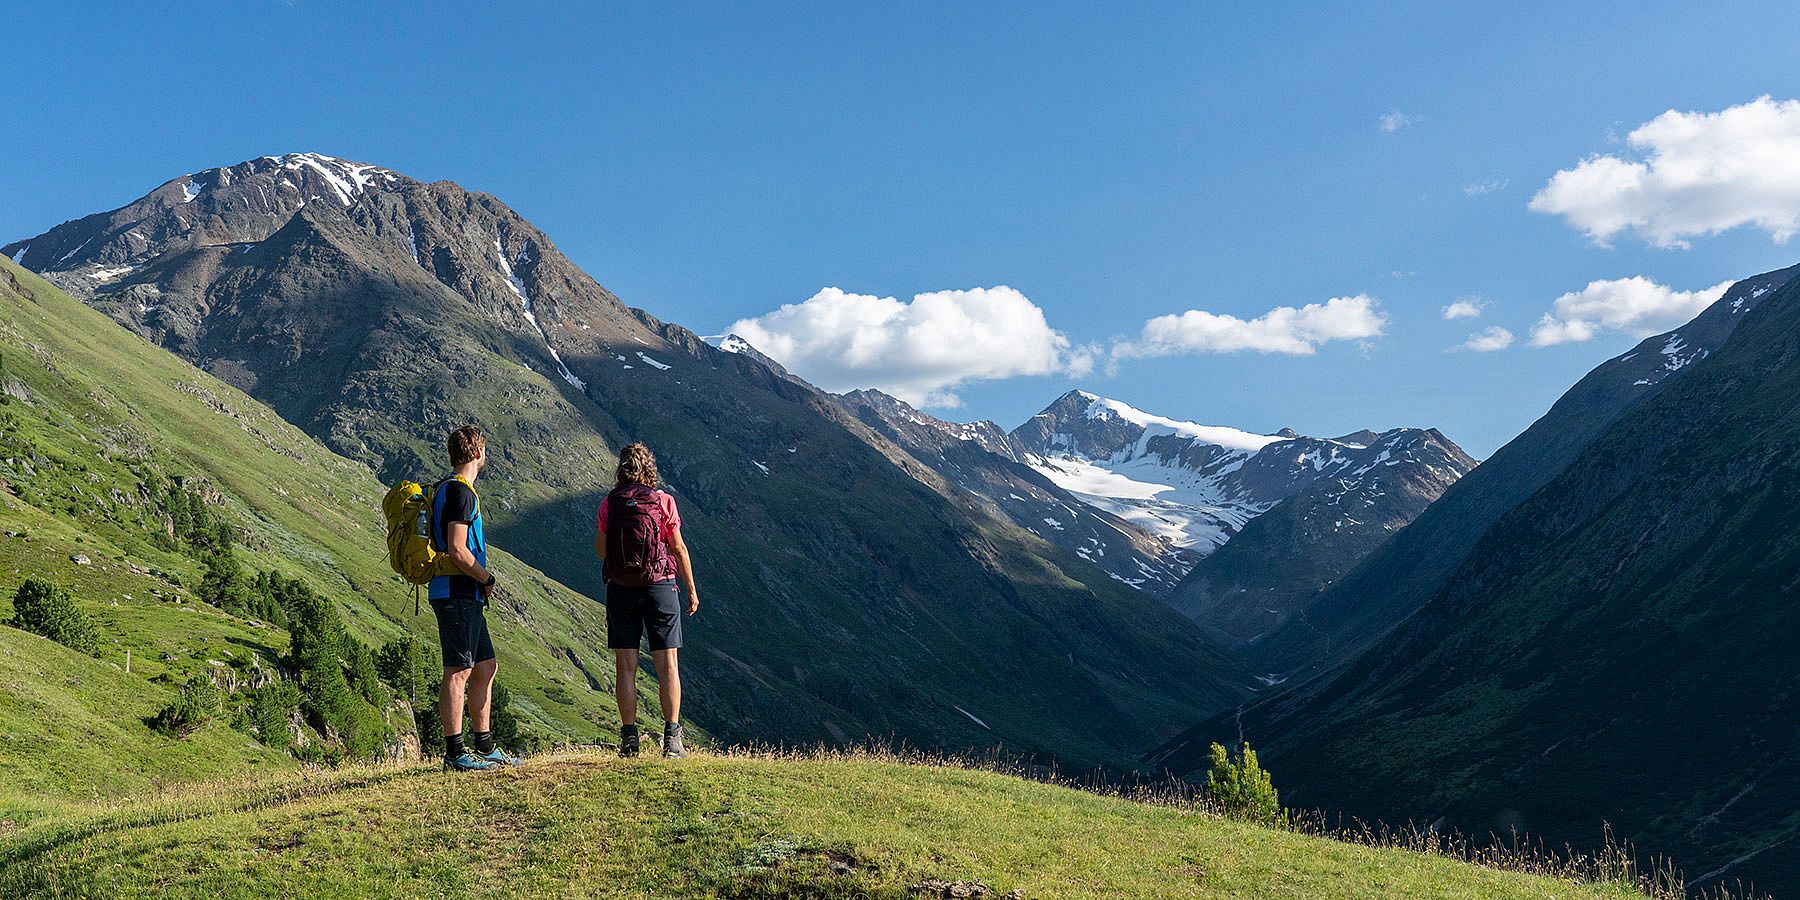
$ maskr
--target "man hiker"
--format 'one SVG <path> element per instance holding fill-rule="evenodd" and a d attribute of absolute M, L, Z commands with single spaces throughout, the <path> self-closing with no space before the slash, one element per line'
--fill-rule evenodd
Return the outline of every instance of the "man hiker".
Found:
<path fill-rule="evenodd" d="M 439 629 L 443 668 L 438 707 L 445 743 L 445 767 L 454 771 L 479 771 L 519 761 L 494 745 L 491 729 L 491 688 L 498 667 L 483 610 L 497 580 L 486 567 L 486 551 L 479 500 L 473 485 L 488 459 L 485 439 L 479 427 L 465 424 L 449 434 L 446 449 L 454 472 L 434 490 L 430 537 L 435 550 L 448 553 L 458 572 L 432 578 L 427 592 Z M 466 743 L 463 731 L 465 694 L 472 728 Z"/>
<path fill-rule="evenodd" d="M 614 488 L 600 504 L 595 550 L 601 559 L 606 591 L 608 645 L 615 657 L 617 703 L 622 721 L 620 755 L 628 757 L 639 754 L 636 681 L 640 640 L 647 634 L 655 671 L 659 678 L 661 711 L 664 721 L 664 757 L 686 758 L 683 730 L 679 720 L 681 694 L 677 654 L 682 643 L 680 598 L 675 584 L 678 575 L 687 595 L 686 615 L 697 613 L 699 600 L 674 498 L 660 489 L 656 461 L 648 446 L 635 442 L 620 449 Z"/>

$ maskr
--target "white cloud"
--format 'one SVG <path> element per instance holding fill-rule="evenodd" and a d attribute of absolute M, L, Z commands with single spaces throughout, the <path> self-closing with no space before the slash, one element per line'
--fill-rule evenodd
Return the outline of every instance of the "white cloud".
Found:
<path fill-rule="evenodd" d="M 1115 342 L 1112 352 L 1115 359 L 1209 352 L 1218 353 L 1252 350 L 1267 353 L 1310 355 L 1323 343 L 1340 340 L 1357 340 L 1381 336 L 1387 317 L 1376 309 L 1375 299 L 1359 294 L 1298 307 L 1277 307 L 1251 320 L 1197 310 L 1157 317 L 1145 322 L 1137 339 Z"/>
<path fill-rule="evenodd" d="M 1465 184 L 1462 189 L 1466 196 L 1479 196 L 1499 191 L 1507 187 L 1508 181 L 1504 179 L 1490 178 Z"/>
<path fill-rule="evenodd" d="M 1461 298 L 1442 308 L 1442 317 L 1446 320 L 1452 320 L 1462 318 L 1478 318 L 1487 304 L 1478 298 Z"/>
<path fill-rule="evenodd" d="M 1451 349 L 1475 352 L 1493 352 L 1506 349 L 1514 342 L 1514 334 L 1501 326 L 1491 326 L 1469 336 L 1465 342 Z"/>
<path fill-rule="evenodd" d="M 1394 109 L 1380 116 L 1378 120 L 1380 130 L 1385 133 L 1391 133 L 1416 122 L 1417 118 L 1402 112 L 1398 109 Z"/>
<path fill-rule="evenodd" d="M 1592 281 L 1582 290 L 1563 294 L 1554 301 L 1552 311 L 1543 314 L 1532 330 L 1531 343 L 1539 347 L 1589 340 L 1604 331 L 1628 333 L 1636 337 L 1644 337 L 1664 331 L 1686 322 L 1721 297 L 1733 282 L 1727 281 L 1697 291 L 1677 291 L 1642 276 Z"/>
<path fill-rule="evenodd" d="M 965 383 L 1018 376 L 1066 373 L 1079 377 L 1092 372 L 1096 349 L 1076 346 L 1048 325 L 1042 310 L 1018 290 L 1003 286 L 915 294 L 910 302 L 825 288 L 800 304 L 786 304 L 765 315 L 734 322 L 729 329 L 793 372 L 830 392 L 875 386 L 913 404 L 952 408 L 962 403 L 953 390 Z"/>
<path fill-rule="evenodd" d="M 1800 229 L 1800 100 L 1773 101 L 1768 95 L 1715 113 L 1667 111 L 1630 132 L 1626 139 L 1641 160 L 1618 155 L 1593 155 L 1572 168 L 1558 171 L 1530 201 L 1529 209 L 1561 216 L 1601 245 L 1628 230 L 1654 246 L 1686 248 L 1688 236 L 1713 234 L 1746 224 L 1761 229 L 1781 244 Z"/>

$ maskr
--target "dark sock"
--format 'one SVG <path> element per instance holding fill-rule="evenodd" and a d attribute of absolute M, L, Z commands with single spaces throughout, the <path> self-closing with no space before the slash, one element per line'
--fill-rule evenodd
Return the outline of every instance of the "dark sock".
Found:
<path fill-rule="evenodd" d="M 636 732 L 638 729 L 638 725 L 634 723 L 628 723 L 621 726 L 622 733 L 631 732 Z"/>
<path fill-rule="evenodd" d="M 458 734 L 445 736 L 445 743 L 446 747 L 445 754 L 447 759 L 454 759 L 462 755 L 465 751 L 463 735 L 459 733 Z"/>
<path fill-rule="evenodd" d="M 473 731 L 471 735 L 474 751 L 478 754 L 489 754 L 495 749 L 491 731 Z"/>

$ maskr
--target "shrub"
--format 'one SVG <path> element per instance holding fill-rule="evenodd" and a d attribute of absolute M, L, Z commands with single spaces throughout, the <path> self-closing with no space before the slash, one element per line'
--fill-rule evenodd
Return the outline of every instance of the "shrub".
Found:
<path fill-rule="evenodd" d="M 300 708 L 301 696 L 298 684 L 287 680 L 276 680 L 249 692 L 245 715 L 246 724 L 253 727 L 255 736 L 263 743 L 273 747 L 284 748 L 290 746 L 292 739 L 289 729 L 290 716 Z"/>
<path fill-rule="evenodd" d="M 247 613 L 251 604 L 252 586 L 237 558 L 230 552 L 209 553 L 204 560 L 205 572 L 197 592 L 201 600 L 228 612 L 241 615 Z"/>
<path fill-rule="evenodd" d="M 437 647 L 408 634 L 391 640 L 375 651 L 373 658 L 379 677 L 400 696 L 409 700 L 413 707 L 415 729 L 422 753 L 431 754 L 442 749 L 442 729 L 437 710 L 436 699 L 442 678 L 442 669 Z"/>
<path fill-rule="evenodd" d="M 445 746 L 442 724 L 435 697 L 437 688 L 435 683 L 432 690 L 432 698 L 428 701 L 422 700 L 413 707 L 414 723 L 421 750 L 428 758 L 443 751 Z"/>
<path fill-rule="evenodd" d="M 176 700 L 145 722 L 152 729 L 172 737 L 181 738 L 187 736 L 220 712 L 223 696 L 219 689 L 207 678 L 195 676 L 183 686 Z"/>
<path fill-rule="evenodd" d="M 21 584 L 14 596 L 14 616 L 7 624 L 48 638 L 79 652 L 94 656 L 99 656 L 100 640 L 98 631 L 91 619 L 75 602 L 69 591 L 42 578 L 30 577 Z"/>
<path fill-rule="evenodd" d="M 401 695 L 415 701 L 428 692 L 434 694 L 436 689 L 433 676 L 442 677 L 428 655 L 424 644 L 412 635 L 408 634 L 389 641 L 374 652 L 374 661 L 379 677 Z"/>
<path fill-rule="evenodd" d="M 296 609 L 292 611 L 288 666 L 298 673 L 307 712 L 317 730 L 328 735 L 335 733 L 347 758 L 370 759 L 384 749 L 392 731 L 379 711 L 366 701 L 362 691 L 353 687 L 345 670 L 347 661 L 360 668 L 359 679 L 378 693 L 381 689 L 367 650 L 345 632 L 334 603 L 295 582 L 288 582 Z"/>
<path fill-rule="evenodd" d="M 258 603 L 266 604 L 268 608 L 264 611 L 266 620 L 286 627 L 291 621 L 302 613 L 312 593 L 311 589 L 297 579 L 285 578 L 276 570 L 257 573 L 253 580 L 253 594 L 259 598 Z"/>
<path fill-rule="evenodd" d="M 344 642 L 351 684 L 368 703 L 377 707 L 384 706 L 388 699 L 387 690 L 379 676 L 373 657 L 367 646 L 353 638 L 345 637 Z"/>
<path fill-rule="evenodd" d="M 1208 793 L 1224 814 L 1231 818 L 1265 824 L 1279 824 L 1285 817 L 1269 773 L 1260 767 L 1255 751 L 1245 742 L 1238 754 L 1233 755 L 1222 744 L 1214 743 L 1211 747 L 1211 767 L 1207 781 Z"/>

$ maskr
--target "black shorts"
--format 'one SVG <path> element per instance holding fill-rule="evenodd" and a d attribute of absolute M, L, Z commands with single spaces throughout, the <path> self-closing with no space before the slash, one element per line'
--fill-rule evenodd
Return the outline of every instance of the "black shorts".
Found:
<path fill-rule="evenodd" d="M 643 587 L 627 587 L 608 584 L 606 590 L 608 648 L 613 649 L 637 649 L 647 631 L 650 650 L 676 649 L 682 646 L 680 597 L 674 580 L 670 580 Z"/>
<path fill-rule="evenodd" d="M 471 668 L 481 662 L 496 658 L 485 619 L 484 608 L 479 599 L 432 599 L 431 605 L 437 620 L 444 668 Z"/>

